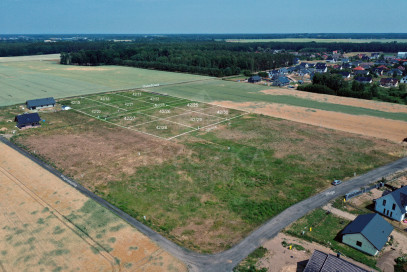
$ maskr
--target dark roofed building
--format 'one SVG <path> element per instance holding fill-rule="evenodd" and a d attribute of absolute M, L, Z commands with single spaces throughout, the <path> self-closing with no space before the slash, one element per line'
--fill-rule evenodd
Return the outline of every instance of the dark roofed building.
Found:
<path fill-rule="evenodd" d="M 397 87 L 398 85 L 398 80 L 395 78 L 381 78 L 380 83 L 381 86 L 386 87 Z"/>
<path fill-rule="evenodd" d="M 393 226 L 389 223 L 378 214 L 373 213 L 369 214 L 359 215 L 353 222 L 349 223 L 341 233 L 342 237 L 342 242 L 361 251 L 370 255 L 375 256 L 384 246 L 388 240 L 389 236 L 393 230 Z"/>
<path fill-rule="evenodd" d="M 291 80 L 287 77 L 280 77 L 274 81 L 273 84 L 275 86 L 284 86 L 289 85 L 290 81 Z"/>
<path fill-rule="evenodd" d="M 363 269 L 339 257 L 335 256 L 331 254 L 327 254 L 316 249 L 313 254 L 309 260 L 303 272 L 330 272 L 335 271 L 335 272 L 339 271 L 354 272 L 368 272 L 368 270 Z"/>
<path fill-rule="evenodd" d="M 249 83 L 254 83 L 259 82 L 261 81 L 261 77 L 257 75 L 250 77 L 248 80 Z"/>
<path fill-rule="evenodd" d="M 38 113 L 31 113 L 29 114 L 25 114 L 19 115 L 15 117 L 15 122 L 17 122 L 17 127 L 21 129 L 24 128 L 40 126 L 40 115 L 39 117 Z"/>
<path fill-rule="evenodd" d="M 373 78 L 367 77 L 358 77 L 354 79 L 359 82 L 364 84 L 368 84 L 373 82 L 372 79 Z"/>
<path fill-rule="evenodd" d="M 37 109 L 54 107 L 56 103 L 54 98 L 52 97 L 48 97 L 50 98 L 45 98 L 32 100 L 28 100 L 26 101 L 26 105 L 28 109 L 33 110 Z"/>
<path fill-rule="evenodd" d="M 319 73 L 323 73 L 327 72 L 327 65 L 324 63 L 317 63 L 315 67 L 315 72 Z"/>

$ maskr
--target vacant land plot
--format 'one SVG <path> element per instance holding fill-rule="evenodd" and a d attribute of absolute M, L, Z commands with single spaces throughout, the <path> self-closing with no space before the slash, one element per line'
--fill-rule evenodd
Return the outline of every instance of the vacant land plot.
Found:
<path fill-rule="evenodd" d="M 9 62 L 16 62 L 35 61 L 46 61 L 55 60 L 59 61 L 60 57 L 60 54 L 48 54 L 44 55 L 37 55 L 25 56 L 5 57 L 0 57 L 0 63 Z"/>
<path fill-rule="evenodd" d="M 145 271 L 186 271 L 186 267 L 180 262 L 162 250 L 146 237 L 114 215 L 61 181 L 61 180 L 6 145 L 0 143 L 0 193 L 2 197 L 0 201 L 0 239 L 2 247 L 0 253 L 0 267 L 5 271 Z"/>
<path fill-rule="evenodd" d="M 203 252 L 214 252 L 228 248 L 257 226 L 293 204 L 329 186 L 332 179 L 352 176 L 354 172 L 360 173 L 394 160 L 403 154 L 400 146 L 384 141 L 370 139 L 269 117 L 249 114 L 241 116 L 241 112 L 193 101 L 138 91 L 89 96 L 61 101 L 72 106 L 74 110 L 40 114 L 46 121 L 41 128 L 19 131 L 14 140 L 63 171 L 133 216 L 181 244 Z M 162 131 L 161 126 L 167 126 L 167 131 Z M 193 131 L 183 132 L 185 128 Z"/>
<path fill-rule="evenodd" d="M 0 98 L 0 106 L 22 103 L 29 99 L 33 99 L 41 97 L 53 96 L 57 98 L 67 97 L 116 90 L 135 88 L 140 88 L 145 85 L 158 84 L 170 84 L 187 81 L 202 80 L 212 79 L 207 77 L 185 74 L 115 66 L 91 67 L 81 67 L 60 65 L 55 62 L 45 61 L 23 61 L 21 62 L 12 62 L 0 63 L 0 83 L 1 87 Z"/>
<path fill-rule="evenodd" d="M 228 101 L 219 101 L 213 103 L 221 106 L 250 111 L 254 113 L 262 114 L 286 119 L 294 121 L 313 125 L 342 131 L 350 132 L 362 135 L 384 139 L 399 143 L 407 136 L 407 123 L 402 121 L 387 119 L 364 115 L 355 115 L 329 111 L 313 109 L 274 103 L 252 103 L 248 102 L 244 103 L 236 103 Z"/>
<path fill-rule="evenodd" d="M 310 42 L 327 43 L 331 43 L 335 42 L 340 43 L 365 43 L 376 42 L 387 43 L 394 42 L 407 43 L 407 39 L 324 39 L 302 38 L 283 38 L 281 39 L 227 39 L 226 42 L 239 42 L 243 43 L 260 42 Z"/>

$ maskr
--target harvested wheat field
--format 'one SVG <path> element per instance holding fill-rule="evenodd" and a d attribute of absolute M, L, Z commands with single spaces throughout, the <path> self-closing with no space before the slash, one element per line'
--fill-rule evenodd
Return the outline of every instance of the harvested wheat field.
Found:
<path fill-rule="evenodd" d="M 5 271 L 156 271 L 186 271 L 185 265 L 161 249 L 144 235 L 110 212 L 63 182 L 58 178 L 16 151 L 1 143 L 0 148 L 0 193 L 2 197 L 0 201 L 0 245 L 0 270 Z"/>
<path fill-rule="evenodd" d="M 287 105 L 275 103 L 251 102 L 238 103 L 230 101 L 217 101 L 212 104 L 214 104 L 235 109 L 244 110 L 251 112 L 285 119 L 341 131 L 349 132 L 366 136 L 389 140 L 395 142 L 402 142 L 407 136 L 407 123 L 402 121 L 388 119 L 363 115 L 354 115 L 337 112 L 334 112 Z"/>
<path fill-rule="evenodd" d="M 261 91 L 262 93 L 270 95 L 288 95 L 306 99 L 320 102 L 324 102 L 342 105 L 352 106 L 357 107 L 378 110 L 386 112 L 403 113 L 407 113 L 407 107 L 406 105 L 391 103 L 369 100 L 353 98 L 322 94 L 306 92 L 297 90 L 280 88 L 273 88 L 273 89 Z"/>

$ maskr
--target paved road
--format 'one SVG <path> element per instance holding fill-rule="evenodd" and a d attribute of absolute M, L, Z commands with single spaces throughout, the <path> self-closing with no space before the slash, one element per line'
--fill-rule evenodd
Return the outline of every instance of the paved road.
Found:
<path fill-rule="evenodd" d="M 181 247 L 170 241 L 135 219 L 96 195 L 74 181 L 65 177 L 58 171 L 1 137 L 0 141 L 6 144 L 37 163 L 41 166 L 62 179 L 63 181 L 72 186 L 85 195 L 93 199 L 122 218 L 158 244 L 164 249 L 187 264 L 190 271 L 215 272 L 229 272 L 243 259 L 266 241 L 277 235 L 283 228 L 307 214 L 309 212 L 328 203 L 328 202 L 353 190 L 379 180 L 383 177 L 393 173 L 407 168 L 407 157 L 398 160 L 385 166 L 375 169 L 363 175 L 354 178 L 338 186 L 330 188 L 314 196 L 300 202 L 292 206 L 270 220 L 255 230 L 238 244 L 226 251 L 212 255 L 201 254 L 193 252 Z"/>

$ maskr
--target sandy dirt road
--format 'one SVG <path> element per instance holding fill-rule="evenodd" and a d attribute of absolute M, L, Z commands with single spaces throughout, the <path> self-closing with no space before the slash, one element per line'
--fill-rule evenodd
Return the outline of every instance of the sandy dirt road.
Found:
<path fill-rule="evenodd" d="M 9 271 L 160 271 L 187 271 L 185 265 L 176 259 L 124 221 L 107 210 L 86 197 L 37 164 L 4 144 L 0 143 L 0 213 L 0 270 Z"/>

